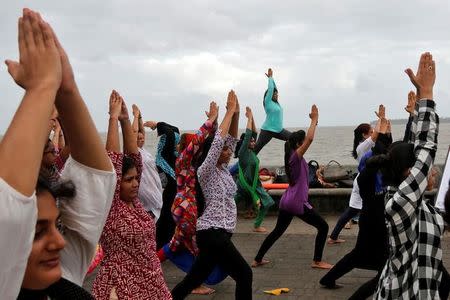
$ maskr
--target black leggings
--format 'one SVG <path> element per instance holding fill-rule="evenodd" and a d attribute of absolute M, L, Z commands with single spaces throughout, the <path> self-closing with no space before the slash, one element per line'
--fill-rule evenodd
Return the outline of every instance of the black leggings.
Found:
<path fill-rule="evenodd" d="M 291 134 L 291 132 L 285 129 L 279 132 L 274 132 L 261 129 L 259 134 L 257 140 L 254 150 L 255 154 L 258 154 L 263 147 L 273 138 L 279 139 L 284 141 L 288 140 Z"/>
<path fill-rule="evenodd" d="M 303 215 L 298 215 L 299 218 L 308 224 L 314 226 L 318 231 L 315 241 L 315 247 L 313 261 L 321 261 L 324 247 L 326 240 L 329 228 L 327 223 L 314 209 L 310 209 L 305 207 Z M 255 258 L 255 262 L 261 262 L 263 258 L 266 253 L 272 246 L 282 235 L 286 230 L 293 219 L 294 215 L 280 209 L 277 221 L 276 226 L 272 232 L 268 235 L 262 244 Z"/>
<path fill-rule="evenodd" d="M 172 296 L 174 300 L 183 299 L 195 288 L 199 286 L 204 282 L 216 265 L 218 265 L 234 279 L 236 283 L 235 295 L 236 299 L 252 299 L 252 271 L 250 267 L 231 241 L 231 234 L 222 229 L 198 230 L 196 236 L 199 253 L 190 271 L 181 282 L 176 285 L 172 291 Z"/>
<path fill-rule="evenodd" d="M 163 199 L 163 203 L 160 216 L 156 224 L 156 239 L 157 249 L 161 248 L 170 241 L 174 233 L 176 224 L 173 219 L 171 209 L 176 193 L 176 181 L 170 177 L 162 195 Z"/>

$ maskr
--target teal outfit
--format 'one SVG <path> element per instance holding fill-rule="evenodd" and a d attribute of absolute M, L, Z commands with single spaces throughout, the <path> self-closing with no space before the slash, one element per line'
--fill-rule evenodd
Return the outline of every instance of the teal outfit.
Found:
<path fill-rule="evenodd" d="M 238 189 L 235 198 L 236 202 L 247 197 L 251 197 L 254 205 L 256 206 L 256 201 L 261 200 L 261 206 L 259 210 L 254 224 L 255 228 L 260 226 L 268 210 L 274 203 L 273 199 L 271 197 L 262 186 L 259 177 L 259 160 L 254 151 L 248 148 L 249 143 L 251 138 L 256 136 L 256 133 L 249 129 L 246 129 L 245 136 L 238 154 L 239 162 L 239 174 L 237 182 Z"/>
<path fill-rule="evenodd" d="M 268 77 L 268 87 L 267 92 L 264 99 L 264 107 L 266 114 L 266 118 L 261 128 L 261 129 L 277 133 L 281 132 L 283 129 L 283 110 L 279 103 L 273 101 L 272 99 L 274 91 L 276 87 L 275 81 L 272 77 Z"/>

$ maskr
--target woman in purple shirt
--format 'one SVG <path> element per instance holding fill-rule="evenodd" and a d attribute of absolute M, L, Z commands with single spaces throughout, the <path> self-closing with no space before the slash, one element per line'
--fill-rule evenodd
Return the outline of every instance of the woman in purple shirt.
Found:
<path fill-rule="evenodd" d="M 317 228 L 318 232 L 315 242 L 315 250 L 312 265 L 313 268 L 329 269 L 333 266 L 322 261 L 322 255 L 328 232 L 328 225 L 324 219 L 316 212 L 308 201 L 308 165 L 303 156 L 311 144 L 313 140 L 318 120 L 318 111 L 317 106 L 313 105 L 310 112 L 311 123 L 306 136 L 304 131 L 300 130 L 293 133 L 285 144 L 285 165 L 286 173 L 289 179 L 289 187 L 283 195 L 280 202 L 280 207 L 276 227 L 266 238 L 260 248 L 252 264 L 252 267 L 260 266 L 269 262 L 268 260 L 263 260 L 264 255 L 286 230 L 295 215 L 307 223 Z"/>
<path fill-rule="evenodd" d="M 234 198 L 237 188 L 227 166 L 236 145 L 239 116 L 239 105 L 234 91 L 230 91 L 228 95 L 226 114 L 219 128 L 216 132 L 213 141 L 204 161 L 197 171 L 198 179 L 204 198 L 204 207 L 203 214 L 197 219 L 197 245 L 199 249 L 199 253 L 190 271 L 182 281 L 172 291 L 173 300 L 183 299 L 195 288 L 201 285 L 212 271 L 218 265 L 236 281 L 235 299 L 252 299 L 252 270 L 233 243 L 231 237 L 236 225 L 237 212 Z M 197 201 L 201 193 L 197 193 Z"/>

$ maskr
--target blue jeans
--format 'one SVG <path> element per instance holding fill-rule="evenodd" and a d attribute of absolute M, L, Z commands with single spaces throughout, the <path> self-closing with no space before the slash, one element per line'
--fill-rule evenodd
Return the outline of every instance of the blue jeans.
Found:
<path fill-rule="evenodd" d="M 360 210 L 355 208 L 349 207 L 341 214 L 341 215 L 332 232 L 330 236 L 331 239 L 336 240 L 337 240 L 341 231 L 344 227 L 347 222 L 351 219 L 357 215 Z"/>

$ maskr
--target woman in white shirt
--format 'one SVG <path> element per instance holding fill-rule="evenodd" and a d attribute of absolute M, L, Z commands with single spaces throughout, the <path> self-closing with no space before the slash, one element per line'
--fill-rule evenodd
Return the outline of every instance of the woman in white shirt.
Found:
<path fill-rule="evenodd" d="M 23 15 L 19 20 L 19 62 L 7 61 L 8 70 L 15 82 L 25 90 L 25 95 L 0 145 L 0 195 L 1 200 L 0 219 L 0 289 L 3 299 L 16 299 L 21 290 L 23 299 L 43 299 L 48 298 L 81 299 L 91 297 L 79 287 L 95 250 L 95 247 L 108 211 L 115 184 L 115 173 L 87 109 L 79 93 L 68 58 L 49 25 L 42 20 L 39 14 L 24 8 Z M 50 131 L 49 120 L 53 111 L 54 105 L 56 105 L 68 138 L 73 142 L 72 156 L 67 162 L 61 179 L 71 179 L 77 186 L 78 195 L 70 203 L 62 201 L 59 212 L 51 189 L 41 188 L 35 192 L 44 147 Z M 67 231 L 62 236 L 58 229 L 58 222 L 59 216 Z"/>

